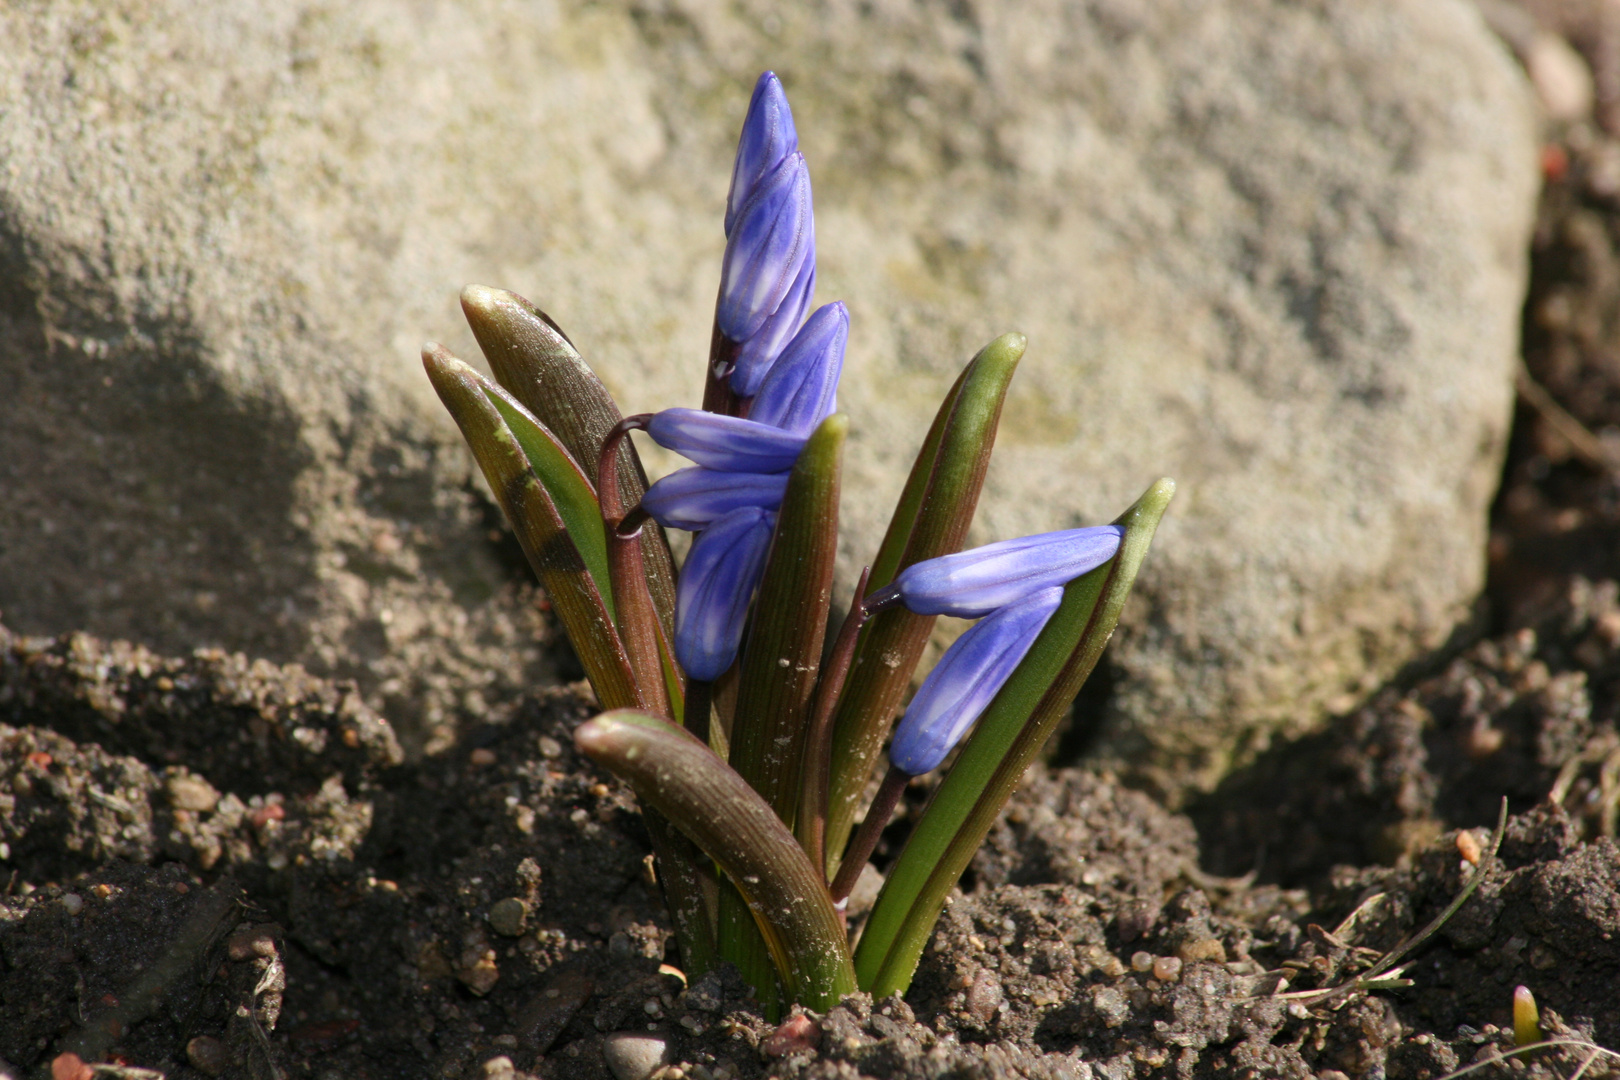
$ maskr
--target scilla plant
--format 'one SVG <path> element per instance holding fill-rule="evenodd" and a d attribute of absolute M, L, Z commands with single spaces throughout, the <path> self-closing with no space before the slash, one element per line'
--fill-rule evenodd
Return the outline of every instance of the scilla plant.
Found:
<path fill-rule="evenodd" d="M 850 320 L 841 302 L 812 309 L 816 263 L 809 175 L 780 83 L 771 72 L 760 77 L 744 122 L 723 221 L 727 238 L 702 407 L 624 417 L 563 332 L 546 314 L 512 293 L 471 285 L 461 303 L 495 378 L 491 382 L 435 344 L 423 349 L 427 374 L 462 431 L 551 601 L 606 712 L 576 729 L 577 748 L 630 783 L 641 802 L 686 972 L 694 977 L 724 961 L 736 964 L 771 1016 L 792 1002 L 823 1010 L 857 988 L 881 996 L 905 990 L 948 893 L 1101 655 L 1175 486 L 1161 479 L 1111 525 L 1066 530 L 959 551 L 975 510 L 1009 382 L 1026 346 L 1019 333 L 996 338 L 968 363 L 935 416 L 878 551 L 861 578 L 831 649 L 823 649 L 831 605 L 846 419 L 834 410 Z M 850 948 L 843 904 L 909 780 L 939 768 L 958 752 L 892 866 L 855 949 Z M 944 654 L 895 722 L 937 615 L 979 619 Z M 695 463 L 649 486 L 629 434 L 635 430 Z M 857 812 L 887 742 L 889 767 L 857 830 Z M 678 573 L 662 528 L 696 533 Z"/>

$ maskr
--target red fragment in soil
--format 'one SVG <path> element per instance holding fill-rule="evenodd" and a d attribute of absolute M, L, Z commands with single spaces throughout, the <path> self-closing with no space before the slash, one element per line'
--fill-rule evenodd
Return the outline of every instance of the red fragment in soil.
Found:
<path fill-rule="evenodd" d="M 51 1063 L 51 1080 L 92 1080 L 95 1071 L 76 1054 L 69 1052 L 57 1056 Z"/>
<path fill-rule="evenodd" d="M 1569 158 L 1566 150 L 1558 144 L 1548 144 L 1541 149 L 1541 169 L 1544 179 L 1548 182 L 1557 182 L 1563 179 L 1567 174 L 1569 166 Z"/>
<path fill-rule="evenodd" d="M 784 1057 L 797 1052 L 814 1050 L 819 1043 L 821 1032 L 816 1022 L 802 1014 L 795 1014 L 785 1021 L 761 1043 L 760 1049 L 769 1057 Z"/>
<path fill-rule="evenodd" d="M 279 821 L 284 819 L 286 815 L 284 807 L 279 803 L 269 803 L 262 807 L 255 809 L 250 815 L 250 821 L 255 828 L 261 827 L 269 821 Z"/>
<path fill-rule="evenodd" d="M 49 753 L 41 751 L 38 751 L 27 754 L 27 761 L 41 769 L 46 769 L 53 763 L 53 758 Z"/>

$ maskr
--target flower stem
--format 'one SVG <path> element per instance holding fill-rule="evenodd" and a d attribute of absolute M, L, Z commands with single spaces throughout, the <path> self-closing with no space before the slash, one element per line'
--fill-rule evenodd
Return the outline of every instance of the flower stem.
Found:
<path fill-rule="evenodd" d="M 608 570 L 617 604 L 619 627 L 644 707 L 659 716 L 674 718 L 660 656 L 657 614 L 648 586 L 640 539 L 641 525 L 646 515 L 627 516 L 621 500 L 617 462 L 619 446 L 632 430 L 644 429 L 650 417 L 640 413 L 616 423 L 603 441 L 597 472 L 597 491 L 607 535 Z"/>
<path fill-rule="evenodd" d="M 872 568 L 864 567 L 856 587 L 851 608 L 843 621 L 827 666 L 817 687 L 804 753 L 803 782 L 797 826 L 798 837 L 813 865 L 825 867 L 825 839 L 831 769 L 832 721 L 852 661 L 860 630 L 868 615 L 863 599 Z"/>
<path fill-rule="evenodd" d="M 840 904 L 848 897 L 877 844 L 883 830 L 891 819 L 896 806 L 910 778 L 907 774 L 891 766 L 887 772 L 881 786 L 842 860 L 838 874 L 829 889 L 835 904 Z"/>

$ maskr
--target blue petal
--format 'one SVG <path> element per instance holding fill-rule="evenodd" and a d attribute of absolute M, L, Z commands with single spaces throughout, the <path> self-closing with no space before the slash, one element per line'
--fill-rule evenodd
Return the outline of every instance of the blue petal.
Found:
<path fill-rule="evenodd" d="M 1124 530 L 1111 525 L 1047 533 L 989 544 L 982 547 L 913 564 L 898 575 L 889 591 L 897 593 L 908 609 L 921 615 L 944 614 L 970 618 L 983 616 L 1047 587 L 1063 585 L 1106 562 L 1116 554 Z"/>
<path fill-rule="evenodd" d="M 923 683 L 898 726 L 890 751 L 890 764 L 913 777 L 934 770 L 986 708 L 1022 660 L 1062 600 L 1064 589 L 1050 586 L 983 619 L 954 642 Z"/>
<path fill-rule="evenodd" d="M 813 225 L 809 252 L 793 285 L 777 310 L 762 323 L 760 329 L 739 347 L 730 377 L 730 387 L 737 396 L 747 398 L 755 395 L 783 349 L 799 330 L 809 309 L 814 290 L 816 275 Z"/>
<path fill-rule="evenodd" d="M 731 182 L 724 225 L 725 233 L 729 237 L 737 216 L 764 176 L 798 147 L 796 132 L 788 102 L 779 81 L 773 72 L 766 71 L 757 80 L 740 136 Z"/>
<path fill-rule="evenodd" d="M 763 179 L 739 213 L 724 254 L 716 317 L 720 330 L 733 342 L 744 343 L 760 330 L 766 319 L 777 311 L 797 281 L 803 262 L 811 251 L 811 193 L 809 175 L 802 155 L 795 151 Z"/>
<path fill-rule="evenodd" d="M 735 660 L 742 635 L 748 604 L 763 572 L 775 522 L 775 513 L 754 507 L 736 510 L 717 520 L 694 540 L 680 574 L 677 589 L 674 648 L 676 657 L 689 678 L 708 681 L 720 677 Z"/>
<path fill-rule="evenodd" d="M 647 433 L 659 444 L 709 468 L 727 472 L 756 473 L 776 473 L 792 468 L 806 440 L 801 436 L 749 420 L 687 408 L 670 408 L 655 414 L 648 424 Z"/>
<path fill-rule="evenodd" d="M 782 502 L 790 473 L 762 474 L 725 472 L 699 467 L 679 469 L 649 487 L 641 501 L 642 508 L 663 526 L 699 532 L 717 519 L 736 510 L 748 507 L 776 510 Z"/>
<path fill-rule="evenodd" d="M 836 408 L 836 393 L 848 338 L 849 321 L 846 307 L 841 301 L 817 309 L 782 353 L 761 386 L 750 409 L 749 418 L 806 437 Z"/>

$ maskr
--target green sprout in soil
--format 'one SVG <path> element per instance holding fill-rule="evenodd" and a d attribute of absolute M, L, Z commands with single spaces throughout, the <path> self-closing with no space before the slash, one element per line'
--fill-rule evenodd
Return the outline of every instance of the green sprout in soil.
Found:
<path fill-rule="evenodd" d="M 781 84 L 769 71 L 759 78 L 743 126 L 723 221 L 727 238 L 702 406 L 625 417 L 559 326 L 522 297 L 475 285 L 462 292 L 462 306 L 495 377 L 488 380 L 435 344 L 423 349 L 427 374 L 470 445 L 606 711 L 576 730 L 578 749 L 631 784 L 641 802 L 685 971 L 694 977 L 726 961 L 738 967 L 770 1017 L 794 1003 L 822 1011 L 858 989 L 880 996 L 905 991 L 949 892 L 1093 668 L 1114 629 L 1175 484 L 1162 478 L 1111 524 L 1042 534 L 960 551 L 980 495 L 1006 391 L 1027 343 L 1014 332 L 991 341 L 969 362 L 939 408 L 877 552 L 862 576 L 830 650 L 823 646 L 832 606 L 842 458 L 849 424 L 835 404 L 850 323 L 842 302 L 814 308 L 815 248 L 809 176 Z M 889 872 L 855 949 L 846 928 L 845 901 L 909 781 L 939 768 L 956 755 Z M 899 714 L 937 616 L 978 619 L 946 652 Z M 635 430 L 695 463 L 649 486 L 629 434 Z M 678 573 L 663 528 L 696 534 Z M 858 828 L 857 811 L 887 743 L 887 771 Z"/>

